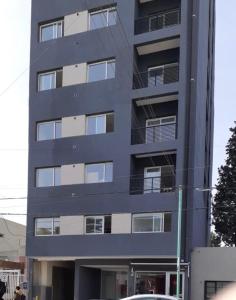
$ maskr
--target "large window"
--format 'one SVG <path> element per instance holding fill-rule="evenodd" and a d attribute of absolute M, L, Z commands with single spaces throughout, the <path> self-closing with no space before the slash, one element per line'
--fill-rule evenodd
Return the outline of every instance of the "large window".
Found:
<path fill-rule="evenodd" d="M 217 292 L 232 282 L 226 281 L 206 281 L 205 284 L 205 295 L 204 299 L 207 300 L 209 300 L 213 298 L 213 296 L 215 296 Z"/>
<path fill-rule="evenodd" d="M 176 272 L 167 272 L 141 271 L 137 271 L 139 272 L 135 272 L 135 291 L 134 289 L 135 294 L 159 294 L 173 296 L 177 297 L 176 296 L 176 286 L 177 276 Z M 184 299 L 184 274 L 185 273 L 181 272 L 180 277 L 180 299 Z M 154 300 L 151 295 L 150 295 L 150 299 L 149 297 L 145 298 L 140 298 L 140 300 L 143 299 L 150 300 Z M 157 298 L 159 299 L 154 298 L 157 300 L 165 300 L 162 298 Z"/>
<path fill-rule="evenodd" d="M 87 81 L 90 82 L 98 81 L 103 80 L 110 79 L 115 77 L 115 60 L 111 60 L 107 61 L 104 61 L 96 63 L 88 64 L 88 76 Z"/>
<path fill-rule="evenodd" d="M 171 214 L 169 213 L 149 213 L 145 214 L 133 214 L 132 231 L 134 233 L 150 233 L 163 232 L 167 232 L 171 231 Z"/>
<path fill-rule="evenodd" d="M 87 116 L 86 121 L 86 133 L 87 135 L 100 134 L 109 132 L 113 132 L 114 128 L 114 114 L 112 113 L 106 113 L 108 114 L 95 115 Z"/>
<path fill-rule="evenodd" d="M 95 183 L 112 182 L 113 178 L 113 163 L 111 162 L 107 162 L 105 163 L 87 164 L 85 167 L 85 183 Z"/>
<path fill-rule="evenodd" d="M 42 122 L 38 123 L 37 126 L 37 141 L 50 140 L 54 139 L 61 138 L 61 120 L 54 120 L 56 121 Z"/>
<path fill-rule="evenodd" d="M 117 12 L 116 7 L 107 8 L 107 9 L 91 12 L 89 15 L 89 29 L 92 30 L 101 28 L 109 26 L 114 25 L 116 24 L 117 16 Z"/>
<path fill-rule="evenodd" d="M 45 236 L 56 235 L 60 234 L 60 218 L 56 217 L 58 218 L 36 218 L 35 221 L 35 235 L 38 236 Z"/>
<path fill-rule="evenodd" d="M 62 69 L 58 69 L 60 70 L 57 70 L 41 73 L 38 74 L 38 91 L 43 91 L 58 88 L 62 86 Z"/>
<path fill-rule="evenodd" d="M 111 216 L 87 216 L 85 219 L 85 233 L 88 234 L 98 234 L 111 233 Z"/>
<path fill-rule="evenodd" d="M 50 40 L 59 38 L 63 36 L 63 20 L 57 20 L 59 21 L 52 22 L 45 24 L 41 25 L 40 28 L 40 42 L 42 42 Z"/>
<path fill-rule="evenodd" d="M 40 168 L 36 169 L 36 187 L 42 187 L 59 186 L 61 183 L 61 168 L 59 167 L 52 167 L 50 168 Z"/>

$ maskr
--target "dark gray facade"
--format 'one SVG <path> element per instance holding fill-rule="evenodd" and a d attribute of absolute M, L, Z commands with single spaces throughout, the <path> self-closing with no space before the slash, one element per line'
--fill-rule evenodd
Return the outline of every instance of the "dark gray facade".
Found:
<path fill-rule="evenodd" d="M 196 191 L 196 187 L 211 187 L 212 146 L 214 103 L 213 99 L 214 69 L 214 0 L 145 1 L 133 0 L 50 0 L 32 1 L 29 138 L 28 224 L 27 237 L 27 255 L 35 261 L 67 261 L 74 262 L 74 299 L 79 300 L 99 299 L 102 295 L 101 272 L 105 272 L 109 266 L 117 266 L 113 270 L 119 270 L 121 265 L 127 267 L 128 295 L 135 294 L 135 282 L 133 272 L 139 271 L 160 272 L 176 272 L 178 187 L 182 186 L 184 191 L 182 235 L 182 266 L 185 277 L 185 299 L 189 299 L 187 268 L 193 247 L 205 247 L 208 242 L 209 220 L 209 194 Z M 154 212 L 172 212 L 171 232 L 129 234 L 77 235 L 35 236 L 35 218 L 41 218 L 84 215 L 140 214 Z M 113 181 L 105 183 L 63 185 L 40 188 L 36 187 L 36 168 L 99 162 L 113 161 Z M 38 142 L 36 138 L 38 122 L 83 115 L 97 114 L 114 111 L 114 131 L 106 134 L 76 136 Z M 38 73 L 86 62 L 96 62 L 115 58 L 116 63 L 115 78 L 94 82 L 89 82 L 38 92 Z M 39 43 L 39 29 L 41 24 L 63 18 L 67 15 L 109 7 L 117 6 L 117 25 L 82 32 Z M 161 118 L 175 115 L 176 121 L 175 136 L 161 141 L 146 142 L 146 119 Z M 144 192 L 144 168 L 152 166 L 171 166 L 171 170 L 163 167 L 163 178 L 158 192 Z M 179 20 L 174 24 L 170 24 L 150 30 L 150 16 L 177 9 L 180 13 Z M 148 68 L 162 65 L 170 65 L 173 70 L 162 74 L 161 84 L 150 84 Z M 31 300 L 38 292 L 32 275 Z M 45 300 L 55 300 L 49 287 Z M 155 75 L 155 79 L 159 80 L 159 75 Z"/>

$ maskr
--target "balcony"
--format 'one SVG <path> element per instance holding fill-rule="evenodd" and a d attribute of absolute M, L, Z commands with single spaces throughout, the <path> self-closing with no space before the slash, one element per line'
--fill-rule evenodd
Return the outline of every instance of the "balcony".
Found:
<path fill-rule="evenodd" d="M 173 192 L 175 189 L 175 156 L 177 155 L 173 154 L 161 155 L 163 154 L 152 154 L 150 157 L 150 154 L 144 155 L 138 155 L 132 158 L 132 164 L 133 174 L 130 180 L 130 194 L 139 194 L 158 193 L 162 193 Z"/>
<path fill-rule="evenodd" d="M 168 11 L 159 13 L 139 18 L 135 21 L 135 34 L 140 34 L 153 31 L 162 29 L 167 27 L 174 26 L 180 24 L 180 9 L 176 9 Z"/>
<path fill-rule="evenodd" d="M 177 126 L 178 104 L 177 95 L 175 94 L 162 97 L 156 97 L 152 98 L 138 99 L 133 101 L 132 114 L 132 126 L 131 137 L 132 145 L 141 144 L 149 144 L 167 142 L 173 141 L 177 139 Z"/>
<path fill-rule="evenodd" d="M 163 85 L 178 82 L 179 80 L 179 62 L 174 62 L 176 63 L 172 63 L 153 67 L 148 68 L 148 71 L 134 74 L 134 89 L 136 89 L 148 87 L 158 87 L 159 85 Z"/>
<path fill-rule="evenodd" d="M 140 128 L 136 128 L 132 130 L 132 144 L 144 144 L 155 143 L 171 141 L 176 139 L 176 122 L 174 117 L 169 119 L 171 119 L 169 124 L 151 125 L 144 127 Z"/>

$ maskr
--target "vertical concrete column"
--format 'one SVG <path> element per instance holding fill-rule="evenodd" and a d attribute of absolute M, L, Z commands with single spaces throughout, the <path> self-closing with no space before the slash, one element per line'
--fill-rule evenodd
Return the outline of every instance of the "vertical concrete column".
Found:
<path fill-rule="evenodd" d="M 75 261 L 75 266 L 74 281 L 74 300 L 81 300 L 83 299 L 79 299 L 79 292 L 80 288 L 79 284 L 80 278 L 80 265 L 78 260 Z"/>

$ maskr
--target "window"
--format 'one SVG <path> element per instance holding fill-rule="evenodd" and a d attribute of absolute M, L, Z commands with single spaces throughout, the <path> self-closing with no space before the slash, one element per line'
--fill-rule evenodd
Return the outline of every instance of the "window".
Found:
<path fill-rule="evenodd" d="M 205 300 L 209 300 L 213 298 L 219 290 L 220 290 L 232 282 L 226 281 L 205 281 L 205 290 L 204 294 L 205 294 L 204 298 Z"/>
<path fill-rule="evenodd" d="M 89 16 L 89 26 L 90 30 L 92 30 L 110 26 L 116 24 L 117 16 L 117 11 L 115 7 L 112 7 L 107 9 L 91 12 Z"/>
<path fill-rule="evenodd" d="M 163 232 L 167 232 L 171 231 L 171 214 L 169 213 L 157 213 L 153 214 L 149 213 L 147 214 L 139 214 L 133 215 L 132 233 L 133 232 L 134 233 Z"/>
<path fill-rule="evenodd" d="M 135 294 L 155 294 L 167 295 L 176 297 L 176 276 L 177 276 L 176 272 L 161 272 L 151 271 L 139 271 L 135 272 Z M 184 274 L 185 273 L 181 272 L 180 277 L 180 299 L 184 299 Z M 151 300 L 152 296 L 151 295 L 147 296 L 143 296 L 144 298 L 140 296 L 140 300 L 144 299 Z M 159 298 L 160 297 L 154 299 L 158 300 L 164 300 L 164 296 Z"/>
<path fill-rule="evenodd" d="M 40 26 L 40 42 L 42 42 L 50 40 L 59 38 L 63 36 L 63 20 L 59 20 L 51 23 L 44 24 Z"/>
<path fill-rule="evenodd" d="M 170 63 L 172 64 L 167 64 L 159 66 L 152 67 L 148 68 L 148 87 L 155 87 L 159 85 L 160 84 L 167 84 L 177 82 L 179 79 L 179 64 L 177 63 Z"/>
<path fill-rule="evenodd" d="M 115 77 L 115 60 L 108 60 L 110 61 L 106 61 L 90 64 L 88 66 L 88 76 L 87 81 L 89 82 L 93 82 L 103 80 L 110 79 Z"/>
<path fill-rule="evenodd" d="M 58 218 L 36 218 L 35 221 L 35 235 L 37 236 L 41 236 L 46 235 L 44 236 L 55 235 L 59 235 L 60 233 L 60 218 L 56 217 Z"/>
<path fill-rule="evenodd" d="M 42 122 L 38 123 L 37 126 L 37 141 L 50 140 L 54 139 L 61 138 L 61 120 L 55 120 L 57 121 Z"/>
<path fill-rule="evenodd" d="M 152 143 L 164 141 L 173 140 L 176 138 L 176 117 L 174 116 L 171 116 L 167 117 L 150 119 L 146 120 L 146 143 Z"/>
<path fill-rule="evenodd" d="M 86 223 L 85 228 L 86 228 L 85 231 L 86 234 L 98 234 L 111 233 L 111 216 L 87 216 L 85 220 Z"/>
<path fill-rule="evenodd" d="M 59 186 L 61 183 L 61 168 L 59 167 L 53 167 L 51 168 L 42 168 L 36 169 L 36 187 L 42 187 Z"/>
<path fill-rule="evenodd" d="M 108 182 L 112 182 L 113 178 L 113 163 L 111 162 L 107 162 L 105 163 L 89 164 L 85 166 L 85 183 L 97 183 Z"/>
<path fill-rule="evenodd" d="M 58 69 L 60 70 L 49 71 L 51 72 L 39 73 L 38 76 L 38 91 L 43 91 L 58 88 L 62 86 L 62 69 Z"/>
<path fill-rule="evenodd" d="M 97 115 L 87 116 L 86 127 L 86 134 L 89 135 L 96 134 L 100 134 L 104 133 L 111 132 L 114 130 L 114 115 L 113 113 L 109 113 L 107 114 Z"/>

